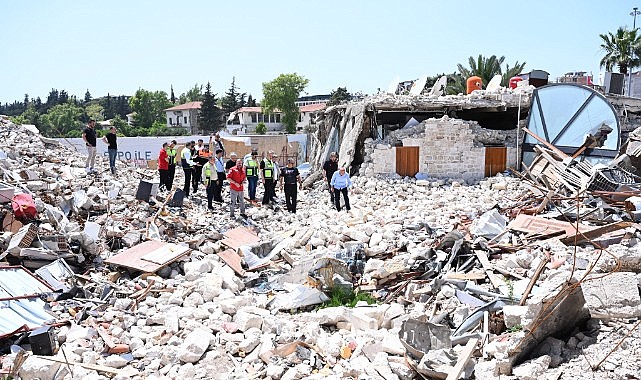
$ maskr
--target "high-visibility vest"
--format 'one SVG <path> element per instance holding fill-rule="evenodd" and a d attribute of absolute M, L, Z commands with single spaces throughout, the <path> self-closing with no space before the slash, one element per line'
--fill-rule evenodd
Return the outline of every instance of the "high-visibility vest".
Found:
<path fill-rule="evenodd" d="M 208 158 L 211 156 L 211 152 L 207 149 L 205 148 L 203 148 L 198 151 L 198 156 L 204 158 Z"/>
<path fill-rule="evenodd" d="M 273 178 L 273 174 L 274 166 L 273 161 L 266 159 L 263 160 L 265 164 L 264 166 L 264 170 L 263 174 L 265 179 L 271 179 Z"/>
<path fill-rule="evenodd" d="M 169 165 L 174 165 L 176 164 L 175 159 L 177 153 L 176 149 L 169 148 L 167 151 L 167 152 L 169 159 Z"/>
<path fill-rule="evenodd" d="M 205 185 L 208 185 L 209 183 L 212 179 L 212 167 L 213 165 L 209 162 L 207 162 L 203 167 L 203 171 L 205 178 Z"/>
<path fill-rule="evenodd" d="M 258 174 L 257 170 L 258 168 L 258 163 L 253 159 L 251 159 L 247 161 L 246 174 L 248 177 L 251 176 L 257 176 Z"/>

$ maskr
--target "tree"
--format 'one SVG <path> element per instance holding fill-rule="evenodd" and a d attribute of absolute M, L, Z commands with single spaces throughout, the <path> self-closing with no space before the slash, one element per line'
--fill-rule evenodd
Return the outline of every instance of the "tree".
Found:
<path fill-rule="evenodd" d="M 328 106 L 335 105 L 346 102 L 350 101 L 352 97 L 350 93 L 348 93 L 346 87 L 339 87 L 335 90 L 333 90 L 330 94 L 330 99 L 327 104 Z"/>
<path fill-rule="evenodd" d="M 92 99 L 92 97 L 88 89 L 87 90 L 84 96 L 84 101 L 85 103 L 89 103 Z"/>
<path fill-rule="evenodd" d="M 255 128 L 255 132 L 262 135 L 266 134 L 267 130 L 267 128 L 264 122 L 261 122 L 257 124 Z"/>
<path fill-rule="evenodd" d="M 246 106 L 251 107 L 256 107 L 257 105 L 256 100 L 251 96 L 253 95 L 249 94 L 247 99 Z"/>
<path fill-rule="evenodd" d="M 104 109 L 100 104 L 94 103 L 90 104 L 85 107 L 85 112 L 87 115 L 88 119 L 92 119 L 98 121 L 103 121 L 104 119 Z"/>
<path fill-rule="evenodd" d="M 171 103 L 174 104 L 176 103 L 176 98 L 174 92 L 173 85 L 171 85 L 171 89 L 170 98 Z"/>
<path fill-rule="evenodd" d="M 472 76 L 479 76 L 486 86 L 494 76 L 498 74 L 502 75 L 501 86 L 507 86 L 511 77 L 521 72 L 525 68 L 526 62 L 520 63 L 517 60 L 511 68 L 507 63 L 504 71 L 501 67 L 505 59 L 504 55 L 499 58 L 495 55 L 489 57 L 485 57 L 479 54 L 477 58 L 470 56 L 468 60 L 469 68 L 464 67 L 461 63 L 457 65 L 459 73 L 448 77 L 448 83 L 452 83 L 448 88 L 448 93 L 466 93 L 466 79 Z"/>
<path fill-rule="evenodd" d="M 134 117 L 134 123 L 137 127 L 148 128 L 152 127 L 154 121 L 164 121 L 166 117 L 164 110 L 171 106 L 166 93 L 163 91 L 157 91 L 153 92 L 142 89 L 140 89 L 128 100 L 132 111 L 136 113 Z"/>
<path fill-rule="evenodd" d="M 310 81 L 294 73 L 292 74 L 282 74 L 272 81 L 263 83 L 263 99 L 261 103 L 263 113 L 266 114 L 272 113 L 276 110 L 280 110 L 283 115 L 281 120 L 285 126 L 288 133 L 295 133 L 296 129 L 296 125 L 299 115 L 299 109 L 295 104 L 300 94 Z"/>
<path fill-rule="evenodd" d="M 196 83 L 193 88 L 189 89 L 186 93 L 181 94 L 179 98 L 179 103 L 182 104 L 189 102 L 196 101 L 202 101 L 203 99 L 203 95 L 202 91 L 203 85 L 200 85 Z"/>
<path fill-rule="evenodd" d="M 67 103 L 69 99 L 69 96 L 66 90 L 61 90 L 59 94 L 58 103 L 59 104 Z"/>
<path fill-rule="evenodd" d="M 599 36 L 602 40 L 601 49 L 606 52 L 600 63 L 600 67 L 605 67 L 607 71 L 612 71 L 613 67 L 617 66 L 620 73 L 627 74 L 628 70 L 641 64 L 639 56 L 641 55 L 641 36 L 638 32 L 638 28 L 629 31 L 627 28 L 619 27 L 616 33 L 608 32 L 608 34 L 600 34 Z"/>
<path fill-rule="evenodd" d="M 44 115 L 40 117 L 41 126 L 44 129 L 40 131 L 47 136 L 59 137 L 66 136 L 68 132 L 75 130 L 80 130 L 82 125 L 79 119 L 83 112 L 82 108 L 78 107 L 71 103 L 65 103 L 63 104 L 55 105 Z"/>
<path fill-rule="evenodd" d="M 230 113 L 236 110 L 244 105 L 246 93 L 239 93 L 238 88 L 235 84 L 235 77 L 233 77 L 230 88 L 226 92 L 224 97 L 222 97 L 221 102 L 221 107 L 225 113 Z"/>
<path fill-rule="evenodd" d="M 200 128 L 204 133 L 211 133 L 216 132 L 221 129 L 223 125 L 221 120 L 222 114 L 221 109 L 216 105 L 217 103 L 216 94 L 212 93 L 209 81 L 206 86 L 198 116 L 198 120 Z"/>

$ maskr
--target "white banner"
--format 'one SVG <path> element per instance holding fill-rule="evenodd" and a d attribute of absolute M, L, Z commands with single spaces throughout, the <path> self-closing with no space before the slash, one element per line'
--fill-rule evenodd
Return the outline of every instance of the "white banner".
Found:
<path fill-rule="evenodd" d="M 118 152 L 117 159 L 129 161 L 150 160 L 157 160 L 163 142 L 170 142 L 175 139 L 179 145 L 183 145 L 187 142 L 202 139 L 206 145 L 209 141 L 210 136 L 161 136 L 159 137 L 117 137 L 117 144 Z M 57 138 L 57 140 L 63 144 L 71 147 L 81 153 L 86 155 L 87 151 L 86 146 L 82 138 Z M 108 145 L 98 137 L 97 146 L 97 153 L 108 158 Z M 240 136 L 221 137 L 224 145 L 225 140 L 242 141 L 248 146 L 251 146 L 251 138 Z"/>

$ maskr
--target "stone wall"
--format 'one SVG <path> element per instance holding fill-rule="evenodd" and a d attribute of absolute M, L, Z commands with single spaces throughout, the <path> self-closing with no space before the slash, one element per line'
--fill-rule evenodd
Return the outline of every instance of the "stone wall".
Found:
<path fill-rule="evenodd" d="M 505 131 L 485 129 L 479 126 L 477 122 L 454 119 L 445 116 L 439 119 L 429 119 L 411 128 L 405 128 L 392 132 L 383 142 L 377 142 L 371 139 L 366 140 L 365 145 L 366 157 L 360 171 L 365 175 L 386 174 L 394 174 L 396 170 L 396 146 L 419 146 L 419 172 L 431 178 L 448 179 L 462 179 L 468 181 L 475 181 L 483 178 L 485 169 L 485 153 L 487 145 L 507 146 L 507 167 L 516 165 L 516 131 Z"/>

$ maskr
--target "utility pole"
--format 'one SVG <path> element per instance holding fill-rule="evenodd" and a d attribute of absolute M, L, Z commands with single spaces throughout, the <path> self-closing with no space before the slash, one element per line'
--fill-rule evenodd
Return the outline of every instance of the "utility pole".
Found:
<path fill-rule="evenodd" d="M 628 93 L 628 97 L 631 97 L 632 73 L 632 67 L 631 67 L 633 51 L 632 52 L 632 47 L 630 47 L 630 64 L 628 65 L 629 75 Z M 633 11 L 630 14 L 630 16 L 633 16 L 633 30 L 636 30 L 636 19 L 637 15 L 641 15 L 641 11 L 638 10 L 638 7 L 633 7 Z"/>

